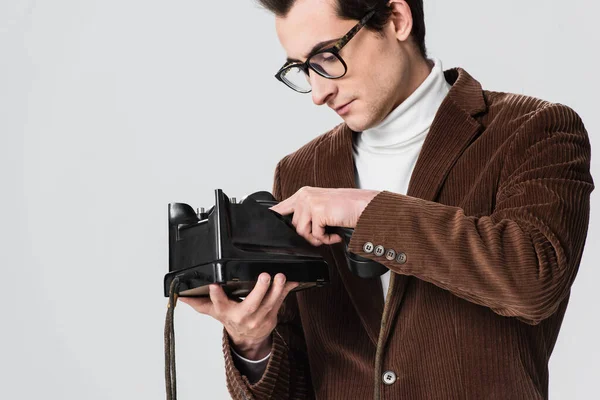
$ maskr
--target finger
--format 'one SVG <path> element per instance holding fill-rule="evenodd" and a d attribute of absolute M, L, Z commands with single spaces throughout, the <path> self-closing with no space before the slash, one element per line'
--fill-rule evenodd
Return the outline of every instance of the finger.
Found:
<path fill-rule="evenodd" d="M 269 288 L 271 278 L 269 274 L 264 272 L 260 274 L 256 284 L 250 293 L 246 297 L 242 303 L 244 308 L 245 313 L 250 314 L 254 314 L 258 309 Z"/>
<path fill-rule="evenodd" d="M 261 308 L 265 314 L 266 314 L 276 307 L 279 299 L 282 295 L 286 286 L 286 278 L 283 273 L 279 273 L 275 275 L 272 284 L 268 294 L 265 298 L 261 306 Z"/>
<path fill-rule="evenodd" d="M 195 310 L 200 313 L 208 315 L 213 316 L 212 310 L 213 306 L 212 301 L 207 297 L 178 297 L 178 300 L 191 306 Z"/>
<path fill-rule="evenodd" d="M 343 239 L 340 235 L 336 234 L 330 234 L 329 237 L 327 245 L 328 244 L 332 244 L 339 243 L 343 241 Z"/>
<path fill-rule="evenodd" d="M 277 314 L 286 298 L 291 291 L 301 284 L 298 282 L 290 281 L 292 282 L 287 282 L 283 285 L 283 289 L 278 297 L 273 304 L 271 310 L 267 314 L 267 316 L 274 314 Z"/>
<path fill-rule="evenodd" d="M 214 313 L 216 317 L 221 315 L 226 314 L 230 306 L 234 304 L 234 302 L 228 298 L 223 289 L 220 285 L 216 284 L 209 284 L 209 295 L 213 305 L 214 309 Z"/>
<path fill-rule="evenodd" d="M 317 240 L 321 243 L 330 244 L 328 243 L 330 235 L 331 234 L 326 234 L 325 231 L 325 227 L 320 224 L 316 219 L 312 219 L 312 224 L 311 235 Z"/>
<path fill-rule="evenodd" d="M 295 204 L 295 200 L 294 196 L 291 197 L 279 203 L 272 207 L 270 207 L 270 209 L 277 212 L 281 215 L 286 215 L 294 212 Z"/>
<path fill-rule="evenodd" d="M 298 217 L 298 224 L 296 227 L 297 232 L 303 237 L 310 243 L 314 246 L 318 246 L 322 244 L 322 242 L 314 237 L 311 233 L 312 229 L 311 215 L 309 213 L 305 213 Z"/>
<path fill-rule="evenodd" d="M 323 230 L 323 236 L 317 238 L 324 244 L 329 245 L 341 242 L 343 240 L 341 236 L 337 234 L 333 233 L 324 233 L 326 229 L 322 228 Z"/>
<path fill-rule="evenodd" d="M 298 225 L 299 219 L 301 215 L 302 214 L 300 210 L 295 210 L 294 214 L 292 216 L 292 223 L 294 227 L 297 227 Z"/>
<path fill-rule="evenodd" d="M 283 301 L 289 292 L 290 292 L 297 287 L 300 286 L 300 282 L 290 281 L 291 282 L 286 282 L 284 288 L 284 295 L 282 299 L 282 301 Z"/>

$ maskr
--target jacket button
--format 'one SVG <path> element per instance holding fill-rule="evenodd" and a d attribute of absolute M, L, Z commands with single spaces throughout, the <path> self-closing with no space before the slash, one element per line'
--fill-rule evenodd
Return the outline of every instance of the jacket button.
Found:
<path fill-rule="evenodd" d="M 363 246 L 363 250 L 365 253 L 369 253 L 373 252 L 374 247 L 373 243 L 369 242 L 366 242 Z"/>
<path fill-rule="evenodd" d="M 407 257 L 405 253 L 401 252 L 399 252 L 396 257 L 396 261 L 401 264 L 403 264 L 407 261 Z"/>
<path fill-rule="evenodd" d="M 396 254 L 395 250 L 391 249 L 388 249 L 386 252 L 385 256 L 387 260 L 392 261 L 395 259 L 396 255 Z"/>
<path fill-rule="evenodd" d="M 384 372 L 382 377 L 385 384 L 389 385 L 393 384 L 396 380 L 397 379 L 396 374 L 392 371 L 388 371 Z"/>
<path fill-rule="evenodd" d="M 382 256 L 385 252 L 385 250 L 383 246 L 381 245 L 377 245 L 374 250 L 374 254 L 377 256 Z"/>

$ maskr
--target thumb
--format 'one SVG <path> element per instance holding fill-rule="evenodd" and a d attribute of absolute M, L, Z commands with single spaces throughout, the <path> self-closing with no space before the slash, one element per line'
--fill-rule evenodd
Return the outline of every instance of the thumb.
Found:
<path fill-rule="evenodd" d="M 330 245 L 342 242 L 343 240 L 340 235 L 336 234 L 326 234 L 323 239 L 323 243 L 327 245 Z"/>

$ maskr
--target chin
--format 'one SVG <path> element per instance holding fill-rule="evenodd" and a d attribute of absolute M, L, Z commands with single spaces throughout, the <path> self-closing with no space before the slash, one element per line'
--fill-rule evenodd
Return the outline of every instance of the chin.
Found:
<path fill-rule="evenodd" d="M 351 115 L 344 119 L 345 124 L 353 131 L 356 132 L 361 132 L 367 129 L 373 125 L 371 121 L 363 116 L 357 115 Z"/>

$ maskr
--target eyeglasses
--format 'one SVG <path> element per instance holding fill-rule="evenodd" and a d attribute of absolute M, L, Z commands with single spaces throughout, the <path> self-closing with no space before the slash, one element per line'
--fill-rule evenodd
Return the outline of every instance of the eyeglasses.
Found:
<path fill-rule="evenodd" d="M 339 54 L 340 50 L 348 43 L 376 12 L 373 10 L 368 13 L 345 35 L 336 42 L 333 46 L 320 50 L 309 56 L 305 62 L 291 61 L 287 63 L 275 74 L 275 78 L 282 82 L 295 91 L 302 93 L 308 93 L 312 91 L 309 77 L 309 68 L 321 76 L 330 79 L 335 79 L 343 77 L 347 71 L 347 65 Z"/>

